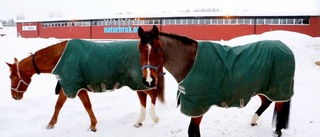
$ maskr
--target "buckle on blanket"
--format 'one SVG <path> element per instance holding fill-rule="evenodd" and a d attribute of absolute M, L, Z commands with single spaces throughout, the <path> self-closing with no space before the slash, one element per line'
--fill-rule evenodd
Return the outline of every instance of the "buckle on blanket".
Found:
<path fill-rule="evenodd" d="M 180 85 L 178 85 L 178 89 L 180 93 L 185 94 L 186 94 L 185 89 L 186 88 Z"/>

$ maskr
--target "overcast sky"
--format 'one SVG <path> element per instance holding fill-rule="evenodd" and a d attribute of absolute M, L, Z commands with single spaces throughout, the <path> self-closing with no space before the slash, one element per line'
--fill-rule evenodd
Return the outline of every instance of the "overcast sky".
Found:
<path fill-rule="evenodd" d="M 232 11 L 235 9 L 241 10 L 242 9 L 247 9 L 256 11 L 263 10 L 275 11 L 292 10 L 299 12 L 311 11 L 312 13 L 317 12 L 320 16 L 320 0 L 0 0 L 0 19 L 16 19 L 17 14 L 24 14 L 25 18 L 30 19 L 44 18 L 48 17 L 49 13 L 59 13 L 66 17 L 74 17 L 85 16 L 85 17 L 97 15 L 113 15 L 120 12 L 134 12 L 137 14 L 154 13 L 164 11 L 178 11 L 188 9 L 192 10 L 199 8 L 214 8 L 219 7 L 225 11 Z"/>

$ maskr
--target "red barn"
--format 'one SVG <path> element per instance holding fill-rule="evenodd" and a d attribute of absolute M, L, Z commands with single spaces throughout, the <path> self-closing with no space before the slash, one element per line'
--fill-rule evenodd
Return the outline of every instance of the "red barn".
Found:
<path fill-rule="evenodd" d="M 159 27 L 161 31 L 188 36 L 197 40 L 228 40 L 240 36 L 254 34 L 260 34 L 264 32 L 276 30 L 283 30 L 297 32 L 309 35 L 313 37 L 320 37 L 320 14 L 301 14 L 297 15 L 291 14 L 259 14 L 252 15 L 240 14 L 224 16 L 221 13 L 203 12 L 187 13 L 164 14 L 144 16 L 128 15 L 119 15 L 110 17 L 78 19 L 38 20 L 21 21 L 17 22 L 17 31 L 19 36 L 27 38 L 49 38 L 51 37 L 65 39 L 73 38 L 90 39 L 107 39 L 111 40 L 118 39 L 139 39 L 136 33 L 139 26 L 141 26 L 145 29 L 148 29 L 155 25 Z"/>

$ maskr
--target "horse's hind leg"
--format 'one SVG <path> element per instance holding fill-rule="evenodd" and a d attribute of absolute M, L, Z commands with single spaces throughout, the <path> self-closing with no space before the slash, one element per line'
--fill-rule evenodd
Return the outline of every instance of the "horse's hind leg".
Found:
<path fill-rule="evenodd" d="M 54 112 L 52 117 L 50 121 L 47 126 L 47 129 L 51 129 L 55 127 L 54 126 L 57 122 L 58 116 L 61 109 L 67 99 L 67 98 L 62 91 L 62 88 L 58 89 L 60 90 L 59 96 L 56 103 Z"/>
<path fill-rule="evenodd" d="M 201 117 L 191 118 L 190 124 L 188 130 L 188 136 L 191 137 L 198 137 L 202 136 L 200 134 L 200 124 L 203 116 L 199 116 Z"/>
<path fill-rule="evenodd" d="M 97 130 L 96 128 L 97 120 L 93 112 L 92 107 L 90 100 L 90 99 L 86 90 L 81 90 L 78 94 L 78 96 L 82 102 L 90 118 L 91 123 L 90 128 L 90 130 L 95 132 Z"/>
<path fill-rule="evenodd" d="M 290 107 L 290 100 L 286 102 L 276 102 L 275 107 L 273 118 L 273 125 L 276 125 L 275 135 L 276 134 L 280 137 L 282 134 L 281 130 L 283 129 L 287 129 L 289 124 Z"/>
<path fill-rule="evenodd" d="M 255 113 L 253 117 L 252 118 L 251 125 L 253 126 L 257 125 L 257 121 L 258 121 L 261 115 L 269 106 L 269 105 L 273 102 L 269 100 L 269 99 L 262 95 L 257 95 L 260 97 L 261 101 L 261 105 Z"/>
<path fill-rule="evenodd" d="M 138 95 L 141 106 L 140 111 L 140 115 L 138 120 L 135 124 L 134 126 L 136 127 L 140 127 L 142 126 L 142 122 L 145 120 L 146 116 L 146 106 L 147 94 L 145 92 L 141 91 L 137 91 L 137 95 Z"/>

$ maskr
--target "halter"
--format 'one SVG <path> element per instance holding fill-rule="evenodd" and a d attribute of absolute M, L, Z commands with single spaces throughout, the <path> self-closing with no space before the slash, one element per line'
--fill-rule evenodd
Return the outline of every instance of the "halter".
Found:
<path fill-rule="evenodd" d="M 17 66 L 17 74 L 19 78 L 19 81 L 16 88 L 11 87 L 12 90 L 16 92 L 24 93 L 26 91 L 20 91 L 19 88 L 21 83 L 25 84 L 26 86 L 30 85 L 26 82 L 25 82 L 21 76 L 19 68 L 19 61 L 16 66 Z M 37 74 L 38 74 L 39 76 L 40 72 L 35 62 L 34 56 L 35 55 L 31 53 L 32 57 L 32 63 Z"/>
<path fill-rule="evenodd" d="M 16 66 L 17 66 L 17 74 L 19 78 L 19 81 L 16 88 L 11 87 L 12 90 L 16 92 L 24 93 L 26 91 L 20 91 L 19 88 L 21 83 L 25 84 L 27 87 L 29 84 L 23 80 L 20 74 L 19 65 L 19 61 Z"/>
<path fill-rule="evenodd" d="M 160 63 L 158 66 L 154 66 L 149 64 L 145 65 L 142 67 L 142 70 L 146 68 L 150 68 L 155 70 L 155 72 L 158 72 L 158 70 L 160 66 Z M 164 76 L 166 73 L 165 72 L 161 72 L 158 76 Z"/>

